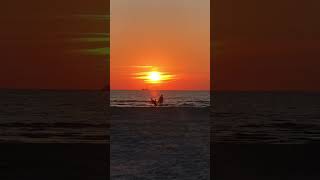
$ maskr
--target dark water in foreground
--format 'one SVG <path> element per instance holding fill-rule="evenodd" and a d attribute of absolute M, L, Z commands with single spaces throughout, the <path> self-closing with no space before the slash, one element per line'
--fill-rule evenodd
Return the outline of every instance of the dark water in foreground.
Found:
<path fill-rule="evenodd" d="M 18 142 L 35 143 L 39 142 L 44 143 L 106 143 L 108 139 L 108 133 L 109 127 L 107 109 L 108 100 L 105 92 L 99 91 L 0 91 L 0 142 Z"/>
<path fill-rule="evenodd" d="M 263 93 L 241 92 L 217 92 L 212 94 L 212 101 L 213 106 L 211 116 L 211 141 L 219 143 L 257 143 L 280 144 L 320 143 L 320 93 L 305 93 L 283 92 L 267 92 Z"/>
<path fill-rule="evenodd" d="M 194 108 L 190 107 L 168 108 L 143 108 L 138 107 L 134 108 L 111 108 L 111 142 L 110 171 L 112 180 L 137 179 L 151 179 L 202 180 L 209 180 L 210 176 L 209 172 L 210 168 L 210 131 L 209 108 Z"/>
<path fill-rule="evenodd" d="M 297 180 L 315 180 L 320 178 L 320 169 L 318 165 L 320 158 L 320 93 L 309 93 L 267 92 L 263 93 L 231 92 L 216 92 L 212 94 L 212 102 L 213 106 L 211 116 L 211 151 L 210 155 L 211 159 L 211 179 L 217 179 L 232 180 L 236 179 L 255 180 L 280 180 L 284 179 Z"/>
<path fill-rule="evenodd" d="M 23 142 L 28 144 L 10 144 L 3 143 L 1 149 L 5 155 L 0 157 L 1 163 L 0 172 L 7 172 L 0 177 L 19 177 L 15 179 L 39 176 L 44 177 L 49 173 L 55 172 L 51 179 L 58 179 L 64 174 L 79 180 L 85 174 L 102 179 L 109 176 L 104 174 L 109 167 L 105 162 L 109 162 L 109 146 L 105 146 L 111 133 L 110 171 L 112 179 L 209 179 L 209 160 L 211 155 L 211 176 L 215 179 L 266 179 L 319 179 L 320 175 L 318 166 L 320 145 L 320 93 L 274 93 L 217 92 L 212 94 L 212 102 L 211 115 L 209 108 L 187 107 L 155 108 L 113 108 L 110 115 L 107 107 L 108 103 L 106 93 L 99 91 L 0 91 L 0 142 Z M 66 145 L 60 143 L 80 143 Z M 211 121 L 211 139 L 210 136 L 210 119 Z M 97 166 L 92 166 L 88 169 L 88 164 Z M 21 149 L 28 150 L 21 153 Z M 108 121 L 111 116 L 112 123 Z M 314 143 L 306 145 L 299 144 Z M 73 170 L 69 171 L 73 165 Z"/>

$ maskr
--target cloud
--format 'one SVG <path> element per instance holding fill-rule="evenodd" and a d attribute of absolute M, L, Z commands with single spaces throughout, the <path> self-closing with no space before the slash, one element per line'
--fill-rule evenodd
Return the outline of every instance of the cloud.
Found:
<path fill-rule="evenodd" d="M 110 38 L 108 37 L 83 37 L 81 38 L 72 38 L 71 41 L 74 42 L 90 42 L 88 43 L 93 42 L 109 42 L 110 40 Z"/>
<path fill-rule="evenodd" d="M 106 47 L 102 48 L 98 48 L 86 49 L 78 50 L 78 52 L 89 55 L 104 55 L 102 56 L 109 55 L 110 53 L 110 48 Z"/>
<path fill-rule="evenodd" d="M 70 42 L 77 43 L 81 43 L 82 48 L 83 47 L 83 43 L 89 48 L 83 49 L 74 49 L 70 51 L 74 52 L 79 53 L 87 55 L 100 56 L 106 56 L 110 55 L 110 50 L 109 46 L 110 38 L 110 33 L 108 32 L 88 32 L 84 33 L 73 33 L 69 36 L 72 36 L 67 40 Z M 99 14 L 93 14 L 89 15 L 81 14 L 79 15 L 73 15 L 74 18 L 77 18 L 82 20 L 99 21 L 107 21 L 111 20 L 109 15 Z M 105 43 L 105 45 L 101 45 L 101 43 Z M 101 46 L 103 47 L 98 47 Z"/>

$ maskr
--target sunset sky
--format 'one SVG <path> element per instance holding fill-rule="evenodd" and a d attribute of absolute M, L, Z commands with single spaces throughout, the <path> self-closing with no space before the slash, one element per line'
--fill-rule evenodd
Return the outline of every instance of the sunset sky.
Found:
<path fill-rule="evenodd" d="M 29 89 L 102 89 L 106 84 L 108 72 L 107 50 L 106 48 L 109 44 L 108 38 L 109 22 L 109 0 L 71 0 L 63 1 L 33 0 L 27 1 L 15 0 L 12 0 L 1 3 L 0 10 L 0 88 Z"/>
<path fill-rule="evenodd" d="M 320 91 L 320 32 L 319 13 L 320 1 L 312 0 L 305 1 L 287 0 L 270 0 L 266 1 L 246 0 L 214 0 L 211 7 L 212 19 L 212 36 L 213 40 L 212 67 L 212 89 L 217 90 L 274 90 Z"/>
<path fill-rule="evenodd" d="M 164 89 L 187 90 L 208 90 L 210 86 L 210 0 L 160 0 L 111 0 L 111 71 L 111 89 L 138 89 L 149 88 Z M 147 79 L 152 71 L 159 72 L 161 82 L 157 82 Z M 153 75 L 158 76 L 154 72 Z"/>
<path fill-rule="evenodd" d="M 111 20 L 109 20 L 109 0 L 84 0 L 50 1 L 33 0 L 29 1 L 11 0 L 0 5 L 0 88 L 35 89 L 100 89 L 108 84 L 109 74 L 107 46 L 111 43 L 110 81 L 112 89 L 139 89 L 146 88 L 169 89 L 209 89 L 210 83 L 210 22 L 211 18 L 212 47 L 211 72 L 212 90 L 287 90 L 320 91 L 320 25 L 318 21 L 320 2 L 315 0 L 304 1 L 274 0 L 265 1 L 247 0 L 212 0 L 210 9 L 210 0 L 111 0 Z M 156 82 L 150 79 L 152 72 L 154 80 L 160 73 L 161 78 Z M 109 42 L 109 27 L 111 27 L 111 38 Z"/>

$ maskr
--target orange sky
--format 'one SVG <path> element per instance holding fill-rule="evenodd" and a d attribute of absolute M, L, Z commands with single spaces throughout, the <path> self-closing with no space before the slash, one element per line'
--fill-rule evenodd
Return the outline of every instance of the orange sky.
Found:
<path fill-rule="evenodd" d="M 111 0 L 111 38 L 110 42 L 111 46 L 111 56 L 110 73 L 111 89 L 135 89 L 150 88 L 165 89 L 186 90 L 190 89 L 195 90 L 208 90 L 210 85 L 210 11 L 209 0 L 184 0 L 183 3 L 179 0 L 165 0 L 161 1 L 139 0 Z M 155 68 L 159 71 L 168 73 L 174 75 L 174 79 L 156 85 L 151 85 L 140 79 L 135 79 L 133 74 L 148 71 Z M 154 66 L 152 67 L 143 67 L 141 66 Z"/>
<path fill-rule="evenodd" d="M 212 45 L 213 49 L 212 56 L 212 90 L 269 91 L 320 91 L 320 60 L 320 33 L 319 12 L 320 1 L 312 1 L 272 0 L 265 1 L 249 0 L 214 0 L 211 9 L 212 17 Z"/>
<path fill-rule="evenodd" d="M 98 50 L 105 49 L 108 45 L 109 21 L 108 17 L 109 11 L 109 0 L 96 0 L 92 1 L 84 0 L 52 1 L 35 0 L 29 1 L 11 0 L 1 4 L 0 9 L 0 21 L 1 25 L 0 32 L 0 88 L 19 89 L 101 89 L 107 85 L 106 81 L 108 73 L 107 59 L 106 53 Z"/>

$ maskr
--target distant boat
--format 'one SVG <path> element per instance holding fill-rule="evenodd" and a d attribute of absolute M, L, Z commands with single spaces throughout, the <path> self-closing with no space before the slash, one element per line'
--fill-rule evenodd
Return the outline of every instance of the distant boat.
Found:
<path fill-rule="evenodd" d="M 140 90 L 144 91 L 148 91 L 150 89 L 148 89 L 147 89 L 144 88 Z"/>

